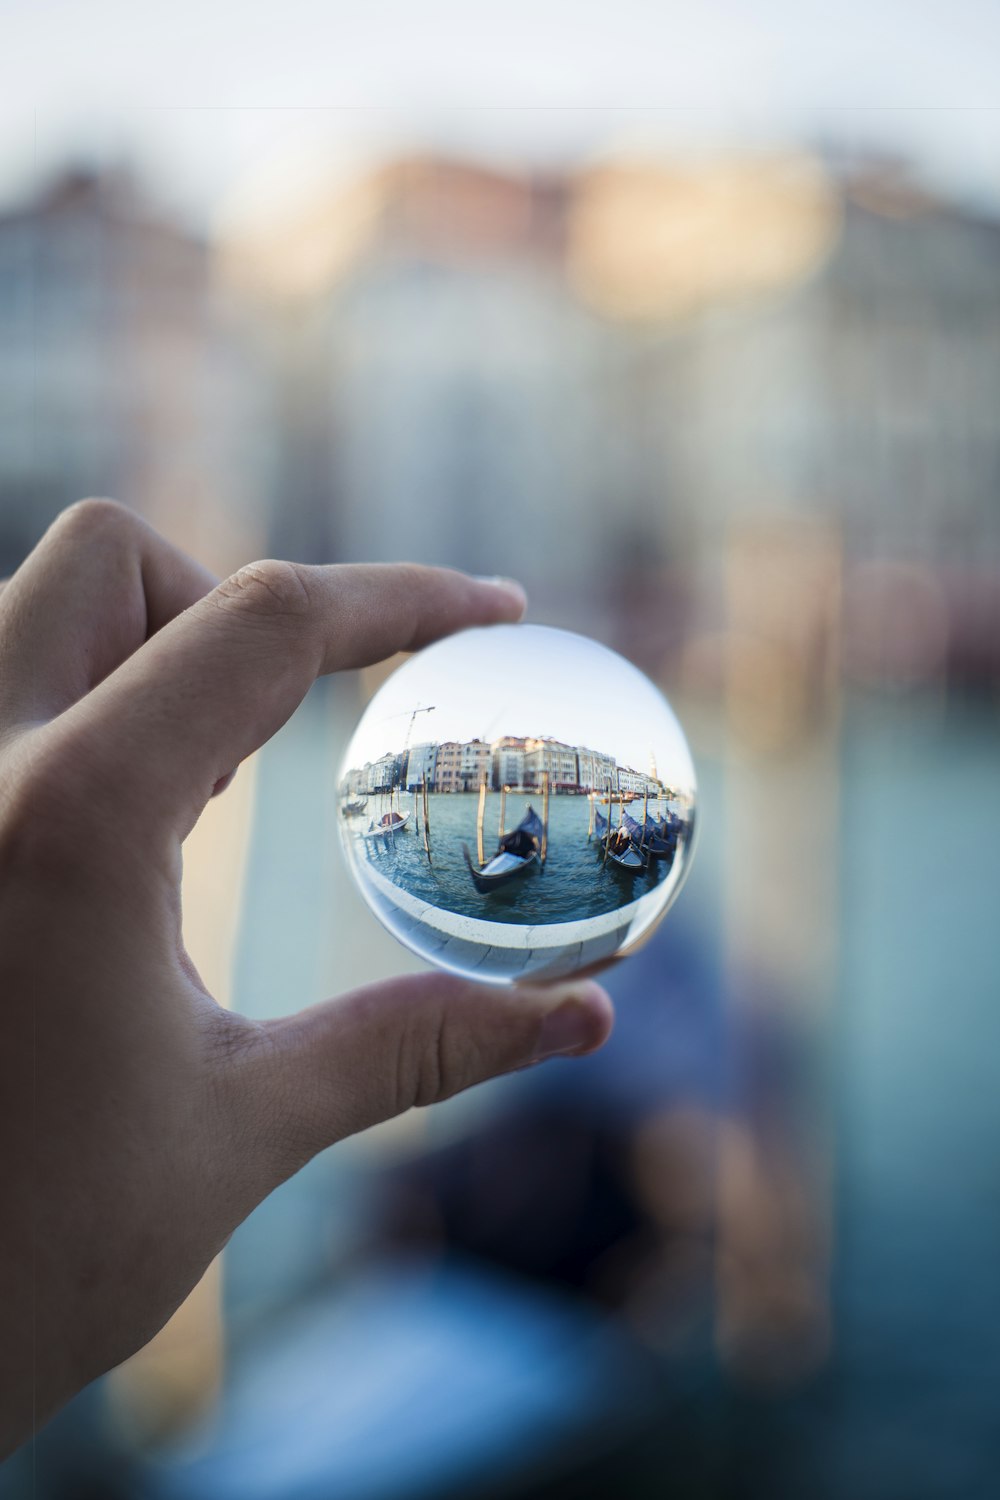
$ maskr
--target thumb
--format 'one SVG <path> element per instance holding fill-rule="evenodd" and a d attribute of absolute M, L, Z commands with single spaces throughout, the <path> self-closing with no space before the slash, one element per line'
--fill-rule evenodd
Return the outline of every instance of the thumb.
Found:
<path fill-rule="evenodd" d="M 611 1001 L 600 985 L 584 980 L 547 986 L 486 987 L 436 973 L 371 985 L 265 1026 L 255 1070 L 278 1159 L 273 1165 L 281 1181 L 325 1146 L 413 1107 L 441 1101 L 477 1083 L 555 1055 L 583 1055 L 603 1045 L 614 1023 Z M 249 1108 L 260 1111 L 261 1095 L 257 1088 L 243 1092 Z"/>

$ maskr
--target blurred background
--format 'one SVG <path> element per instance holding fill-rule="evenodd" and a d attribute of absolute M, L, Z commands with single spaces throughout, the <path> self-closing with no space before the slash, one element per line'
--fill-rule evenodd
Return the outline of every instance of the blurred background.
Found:
<path fill-rule="evenodd" d="M 619 1023 L 601 1055 L 504 1080 L 346 1143 L 317 1160 L 254 1213 L 168 1328 L 129 1364 L 85 1393 L 0 1474 L 0 1497 L 46 1500 L 425 1500 L 995 1496 L 1000 1482 L 1000 952 L 1000 113 L 994 103 L 1000 16 L 990 5 L 839 7 L 734 4 L 683 16 L 661 7 L 513 3 L 475 34 L 459 6 L 332 5 L 171 7 L 170 25 L 108 0 L 75 9 L 61 1 L 2 7 L 6 77 L 0 114 L 0 574 L 14 570 L 60 508 L 87 494 L 115 495 L 221 574 L 266 553 L 313 562 L 408 558 L 521 578 L 536 621 L 584 630 L 624 653 L 664 687 L 687 729 L 700 774 L 700 844 L 689 885 L 653 941 L 609 976 Z M 185 850 L 185 931 L 196 964 L 224 1003 L 263 1017 L 417 965 L 372 920 L 346 878 L 334 823 L 340 753 L 380 673 L 324 682 L 203 818 Z"/>

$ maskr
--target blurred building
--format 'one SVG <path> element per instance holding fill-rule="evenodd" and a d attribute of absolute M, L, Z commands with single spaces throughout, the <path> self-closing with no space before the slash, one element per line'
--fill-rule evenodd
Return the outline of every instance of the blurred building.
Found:
<path fill-rule="evenodd" d="M 69 169 L 29 200 L 0 213 L 0 571 L 14 567 L 58 509 L 89 494 L 109 495 L 128 503 L 213 566 L 225 566 L 254 547 L 272 478 L 274 429 L 265 371 L 254 366 L 247 341 L 215 281 L 207 244 L 152 207 L 130 176 Z"/>
<path fill-rule="evenodd" d="M 342 559 L 411 557 L 491 573 L 515 573 L 531 586 L 578 588 L 616 527 L 621 498 L 601 410 L 603 327 L 572 292 L 564 275 L 568 182 L 522 178 L 446 161 L 414 160 L 386 166 L 352 195 L 310 208 L 303 221 L 317 239 L 331 238 L 330 254 L 306 288 L 298 277 L 287 292 L 281 271 L 294 265 L 303 226 L 291 222 L 264 243 L 223 247 L 230 274 L 263 288 L 283 319 L 282 360 L 288 389 L 297 391 L 303 444 L 309 462 L 281 485 L 286 502 L 274 519 L 275 550 L 294 545 L 314 557 L 329 549 Z"/>
<path fill-rule="evenodd" d="M 411 747 L 408 753 L 404 783 L 409 790 L 425 785 L 429 788 L 433 784 L 436 764 L 437 743 L 429 742 Z"/>
<path fill-rule="evenodd" d="M 367 768 L 368 774 L 367 778 L 368 784 L 367 788 L 369 792 L 390 790 L 396 785 L 399 777 L 401 757 L 397 754 L 387 752 Z"/>
<path fill-rule="evenodd" d="M 898 168 L 852 163 L 841 170 L 801 152 L 685 163 L 619 159 L 565 177 L 518 175 L 430 157 L 394 162 L 257 234 L 232 235 L 212 247 L 152 207 L 128 175 L 70 171 L 0 217 L 0 543 L 9 569 L 59 507 L 89 492 L 118 495 L 216 567 L 266 549 L 308 560 L 408 557 L 525 579 L 537 613 L 612 639 L 649 669 L 674 675 L 691 636 L 725 625 L 721 563 L 732 527 L 766 516 L 818 520 L 841 531 L 852 617 L 845 660 L 857 674 L 919 680 L 954 665 L 968 677 L 995 676 L 1000 516 L 995 500 L 1000 461 L 999 226 L 914 190 Z"/>
<path fill-rule="evenodd" d="M 491 764 L 491 746 L 478 738 L 462 745 L 461 764 L 461 778 L 463 791 L 477 790 L 480 785 L 489 780 Z"/>
<path fill-rule="evenodd" d="M 522 786 L 524 778 L 524 739 L 506 735 L 493 743 L 492 779 L 494 788 L 499 789 L 504 786 Z"/>
<path fill-rule="evenodd" d="M 1000 380 L 1000 226 L 914 191 L 898 167 L 835 167 L 793 152 L 676 164 L 645 160 L 613 162 L 558 179 L 508 174 L 441 159 L 400 160 L 277 227 L 221 246 L 228 277 L 264 300 L 283 397 L 281 504 L 272 511 L 273 550 L 346 559 L 409 557 L 523 578 L 538 612 L 613 638 L 647 667 L 670 670 L 692 629 L 719 626 L 726 605 L 719 568 L 731 526 L 764 516 L 817 520 L 841 530 L 847 559 L 902 558 L 949 576 L 948 611 L 995 581 L 1000 563 L 1000 416 L 995 396 Z"/>
<path fill-rule="evenodd" d="M 738 247 L 730 265 L 706 271 L 695 302 L 695 266 L 676 264 L 676 277 L 689 285 L 689 301 L 677 305 L 675 282 L 652 286 L 642 306 L 624 313 L 635 333 L 629 376 L 646 401 L 633 407 L 631 442 L 644 471 L 670 477 L 662 495 L 697 511 L 697 527 L 717 541 L 729 524 L 767 508 L 819 512 L 843 522 L 849 554 L 883 553 L 967 564 L 1000 555 L 1000 515 L 995 504 L 1000 445 L 1000 419 L 995 395 L 1000 379 L 1000 226 L 907 189 L 904 181 L 872 172 L 843 180 L 787 169 L 783 180 L 750 161 L 741 169 L 747 185 L 687 248 L 693 262 L 711 266 L 712 241 L 722 237 Z M 603 265 L 593 255 L 577 273 L 582 292 L 613 315 L 614 276 L 639 275 L 643 264 Z M 689 197 L 667 173 L 650 168 L 645 177 L 648 221 L 683 215 Z M 582 191 L 593 200 L 579 218 L 579 234 L 598 236 L 600 209 L 612 216 L 623 209 L 613 174 L 606 172 Z M 756 239 L 780 231 L 781 275 L 754 285 Z M 766 231 L 757 221 L 769 209 Z"/>

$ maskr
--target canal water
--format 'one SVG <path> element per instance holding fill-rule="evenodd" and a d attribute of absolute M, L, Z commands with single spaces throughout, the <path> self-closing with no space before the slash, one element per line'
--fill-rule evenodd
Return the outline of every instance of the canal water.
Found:
<path fill-rule="evenodd" d="M 681 837 L 672 867 L 670 858 L 650 861 L 649 868 L 631 873 L 604 859 L 597 838 L 588 843 L 589 800 L 583 796 L 551 796 L 545 868 L 535 867 L 485 895 L 475 889 L 463 855 L 463 841 L 477 864 L 478 792 L 429 795 L 430 860 L 424 849 L 422 803 L 412 795 L 403 795 L 399 811 L 410 814 L 406 829 L 386 838 L 364 839 L 370 821 L 383 810 L 373 796 L 362 815 L 345 818 L 348 844 L 355 858 L 372 864 L 382 875 L 414 896 L 445 910 L 490 921 L 525 924 L 574 921 L 613 912 L 651 892 L 669 879 L 677 883 L 691 842 Z M 501 793 L 487 793 L 484 820 L 484 853 L 487 860 L 497 851 Z M 517 826 L 530 806 L 542 817 L 542 797 L 507 793 L 505 811 L 505 832 Z M 658 817 L 667 805 L 649 802 L 650 815 Z M 642 801 L 627 809 L 641 822 Z"/>

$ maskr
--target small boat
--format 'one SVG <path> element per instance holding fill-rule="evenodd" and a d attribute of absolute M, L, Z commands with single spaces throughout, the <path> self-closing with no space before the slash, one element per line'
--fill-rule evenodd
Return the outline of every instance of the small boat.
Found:
<path fill-rule="evenodd" d="M 355 816 L 363 813 L 367 805 L 367 797 L 363 797 L 353 800 L 346 800 L 342 805 L 342 811 L 345 816 Z"/>
<path fill-rule="evenodd" d="M 363 836 L 370 839 L 390 836 L 405 829 L 408 824 L 410 816 L 409 812 L 401 813 L 394 809 L 383 814 L 377 821 L 373 819 Z"/>
<path fill-rule="evenodd" d="M 678 839 L 685 829 L 685 822 L 681 817 L 668 811 L 661 818 L 658 832 L 663 841 L 668 844 L 671 850 L 675 850 Z"/>
<path fill-rule="evenodd" d="M 628 829 L 623 826 L 606 833 L 601 840 L 602 847 L 606 852 L 606 857 L 618 867 L 630 872 L 634 872 L 646 868 L 646 862 L 641 852 L 636 846 Z"/>
<path fill-rule="evenodd" d="M 649 856 L 655 858 L 665 858 L 672 855 L 674 847 L 660 825 L 656 820 L 648 816 L 644 824 L 640 824 L 637 820 L 625 813 L 622 820 L 623 825 L 629 833 L 634 844 Z"/>
<path fill-rule="evenodd" d="M 463 844 L 463 852 L 469 872 L 478 891 L 484 895 L 538 864 L 543 834 L 543 822 L 529 804 L 524 817 L 515 829 L 501 836 L 496 854 L 481 868 L 474 864 L 467 844 Z"/>

